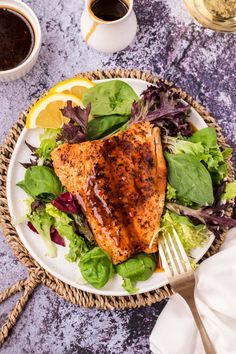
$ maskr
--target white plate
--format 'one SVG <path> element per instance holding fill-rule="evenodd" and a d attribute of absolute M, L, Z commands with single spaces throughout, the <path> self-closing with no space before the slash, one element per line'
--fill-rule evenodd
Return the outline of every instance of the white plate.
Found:
<path fill-rule="evenodd" d="M 103 288 L 99 290 L 86 283 L 81 276 L 77 264 L 67 262 L 64 257 L 68 250 L 67 247 L 58 246 L 58 254 L 57 258 L 49 258 L 45 256 L 43 243 L 40 237 L 34 233 L 27 227 L 26 222 L 18 224 L 24 217 L 26 213 L 26 206 L 24 201 L 27 197 L 23 190 L 16 186 L 16 183 L 24 178 L 25 169 L 21 166 L 19 162 L 27 162 L 30 157 L 30 150 L 25 146 L 25 141 L 35 146 L 39 146 L 39 136 L 43 130 L 37 129 L 30 130 L 24 129 L 19 137 L 10 162 L 7 179 L 7 195 L 9 210 L 17 232 L 21 240 L 33 258 L 47 271 L 64 282 L 77 288 L 85 291 L 97 294 L 104 295 L 118 296 L 127 295 L 127 292 L 121 287 L 122 279 L 117 275 L 112 278 Z M 148 280 L 137 284 L 139 290 L 138 294 L 157 289 L 168 283 L 167 279 L 164 273 L 154 273 Z M 146 81 L 131 79 L 122 79 L 126 82 L 131 85 L 138 95 L 149 85 Z M 202 129 L 207 125 L 196 111 L 192 108 L 191 113 L 191 121 L 197 129 Z M 213 241 L 214 236 L 212 236 L 204 248 L 195 249 L 193 254 L 197 261 L 205 254 Z"/>

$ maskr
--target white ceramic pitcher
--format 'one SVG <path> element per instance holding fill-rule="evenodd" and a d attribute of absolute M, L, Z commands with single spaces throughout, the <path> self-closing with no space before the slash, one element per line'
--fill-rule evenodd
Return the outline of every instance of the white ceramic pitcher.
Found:
<path fill-rule="evenodd" d="M 122 50 L 128 46 L 134 39 L 136 34 L 137 28 L 137 21 L 136 16 L 133 10 L 133 0 L 125 0 L 126 3 L 129 9 L 127 13 L 121 18 L 117 20 L 113 21 L 105 21 L 96 17 L 91 10 L 91 4 L 94 0 L 85 0 L 85 8 L 82 15 L 81 20 L 81 32 L 83 37 L 87 44 L 98 51 L 102 52 L 111 53 L 116 52 Z"/>

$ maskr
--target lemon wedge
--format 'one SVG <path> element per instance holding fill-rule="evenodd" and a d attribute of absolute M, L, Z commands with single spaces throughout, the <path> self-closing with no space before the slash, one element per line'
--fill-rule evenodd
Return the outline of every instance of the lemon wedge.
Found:
<path fill-rule="evenodd" d="M 82 101 L 77 97 L 73 95 L 69 94 L 61 93 L 50 93 L 38 100 L 34 106 L 32 107 L 27 116 L 26 123 L 26 128 L 32 129 L 33 128 L 55 128 L 53 129 L 62 128 L 63 124 L 68 122 L 69 120 L 68 118 L 64 117 L 60 110 L 66 106 L 67 101 L 72 101 L 72 106 L 78 106 L 83 107 Z"/>
<path fill-rule="evenodd" d="M 95 83 L 85 78 L 73 78 L 61 82 L 54 86 L 49 92 L 50 93 L 61 93 L 72 94 L 79 98 L 80 99 L 82 99 L 83 94 L 90 88 L 95 86 Z"/>

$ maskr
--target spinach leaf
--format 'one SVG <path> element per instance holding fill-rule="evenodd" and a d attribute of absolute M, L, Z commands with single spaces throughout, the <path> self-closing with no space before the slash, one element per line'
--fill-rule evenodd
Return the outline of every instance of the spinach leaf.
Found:
<path fill-rule="evenodd" d="M 99 117 L 95 118 L 88 123 L 88 128 L 87 139 L 90 140 L 94 140 L 112 133 L 112 132 L 117 130 L 117 128 L 124 124 L 124 123 L 128 121 L 128 116 L 111 115 L 109 116 Z"/>
<path fill-rule="evenodd" d="M 216 133 L 215 128 L 210 127 L 206 127 L 194 133 L 188 140 L 194 143 L 198 143 L 199 142 L 208 147 L 215 146 L 217 143 L 217 137 Z"/>
<path fill-rule="evenodd" d="M 214 128 L 205 128 L 195 133 L 192 137 L 187 140 L 184 140 L 178 137 L 166 137 L 165 144 L 172 153 L 177 154 L 182 153 L 191 154 L 195 156 L 197 160 L 202 162 L 209 172 L 211 176 L 212 180 L 214 186 L 220 184 L 224 179 L 227 175 L 227 165 L 225 161 L 230 155 L 233 149 L 228 148 L 222 152 L 216 141 L 216 132 Z"/>
<path fill-rule="evenodd" d="M 178 196 L 176 189 L 172 187 L 169 183 L 167 183 L 166 196 L 166 200 L 168 201 L 172 201 L 174 200 L 178 202 L 179 204 L 188 206 L 192 206 L 194 203 L 191 201 L 185 198 L 181 197 Z"/>
<path fill-rule="evenodd" d="M 80 271 L 84 279 L 93 286 L 98 289 L 102 288 L 114 274 L 114 269 L 111 261 L 109 257 L 103 250 L 98 247 L 96 247 L 81 257 L 79 264 Z"/>
<path fill-rule="evenodd" d="M 165 154 L 168 164 L 168 179 L 171 186 L 175 188 L 177 192 L 178 196 L 185 198 L 202 206 L 212 204 L 214 200 L 212 182 L 211 177 L 209 173 L 202 163 L 197 160 L 193 155 L 189 154 L 180 154 L 174 155 L 167 153 Z"/>
<path fill-rule="evenodd" d="M 191 154 L 198 158 L 200 161 L 201 159 L 202 154 L 204 154 L 204 148 L 201 142 L 194 143 L 187 140 L 184 140 L 179 137 L 170 137 L 168 135 L 165 139 L 165 144 L 168 149 L 174 154 L 178 154 L 182 153 Z"/>
<path fill-rule="evenodd" d="M 23 180 L 17 183 L 18 188 L 19 187 L 25 191 L 28 195 L 32 196 L 30 189 L 29 189 L 25 183 L 25 180 Z"/>
<path fill-rule="evenodd" d="M 54 198 L 62 192 L 63 188 L 58 178 L 52 169 L 48 167 L 42 166 L 34 166 L 26 170 L 26 171 L 24 180 L 16 184 L 26 192 L 26 193 L 35 198 L 39 198 L 41 197 L 46 200 L 50 200 Z"/>
<path fill-rule="evenodd" d="M 124 281 L 122 285 L 124 289 L 126 289 L 129 293 L 133 293 L 139 290 L 134 287 L 134 283 L 138 281 L 144 281 L 150 278 L 156 267 L 155 257 L 153 255 L 149 255 L 144 253 L 141 253 L 116 266 L 116 270 L 118 274 L 122 277 Z"/>
<path fill-rule="evenodd" d="M 111 80 L 106 82 L 98 84 L 85 92 L 83 96 L 83 103 L 85 107 L 91 102 L 91 111 L 92 115 L 97 116 L 107 116 L 117 114 L 126 116 L 131 114 L 131 107 L 133 102 L 138 99 L 138 97 L 133 89 L 126 83 L 120 80 Z"/>

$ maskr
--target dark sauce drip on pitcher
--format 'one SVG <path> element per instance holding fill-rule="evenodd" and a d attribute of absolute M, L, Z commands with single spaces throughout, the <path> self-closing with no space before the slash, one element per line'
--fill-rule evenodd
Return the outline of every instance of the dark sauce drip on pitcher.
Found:
<path fill-rule="evenodd" d="M 104 21 L 115 21 L 120 19 L 126 15 L 129 9 L 128 5 L 123 1 L 121 0 L 96 0 L 92 2 L 91 6 L 91 10 L 96 17 Z"/>
<path fill-rule="evenodd" d="M 30 24 L 25 17 L 21 14 L 12 9 L 0 7 L 0 71 L 10 70 L 16 67 L 22 63 L 28 58 L 32 51 L 34 46 L 34 32 Z"/>

